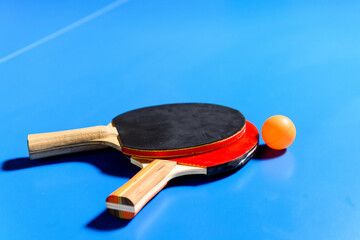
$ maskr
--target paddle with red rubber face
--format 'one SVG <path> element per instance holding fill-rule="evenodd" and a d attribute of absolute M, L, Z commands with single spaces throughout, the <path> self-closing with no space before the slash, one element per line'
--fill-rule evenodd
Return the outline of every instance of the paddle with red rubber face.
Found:
<path fill-rule="evenodd" d="M 102 148 L 110 146 L 130 156 L 152 159 L 160 158 L 162 159 L 186 156 L 207 152 L 227 145 L 239 139 L 244 133 L 246 128 L 244 116 L 237 110 L 227 107 L 213 104 L 193 103 L 187 103 L 183 104 L 171 104 L 142 108 L 127 112 L 115 117 L 109 125 L 57 132 L 37 134 L 32 134 L 28 136 L 28 143 L 29 155 L 31 159 L 36 159 L 71 153 Z"/>
<path fill-rule="evenodd" d="M 251 158 L 257 149 L 259 136 L 258 131 L 254 125 L 246 120 L 246 128 L 242 137 L 231 143 L 221 148 L 201 154 L 164 160 L 165 159 L 148 160 L 137 158 L 132 158 L 130 162 L 138 166 L 143 169 L 121 187 L 108 196 L 106 200 L 106 205 L 109 212 L 114 216 L 126 219 L 131 219 L 160 191 L 164 188 L 168 181 L 176 177 L 185 175 L 200 174 L 212 175 L 221 173 L 244 166 Z"/>

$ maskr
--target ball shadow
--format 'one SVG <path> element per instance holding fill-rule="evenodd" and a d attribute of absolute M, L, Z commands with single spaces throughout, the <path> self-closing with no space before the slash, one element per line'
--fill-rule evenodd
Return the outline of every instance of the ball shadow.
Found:
<path fill-rule="evenodd" d="M 266 145 L 264 144 L 262 145 L 260 145 L 255 154 L 253 157 L 254 160 L 268 160 L 276 158 L 281 156 L 286 153 L 287 150 L 286 149 L 280 150 L 276 150 L 272 149 Z"/>

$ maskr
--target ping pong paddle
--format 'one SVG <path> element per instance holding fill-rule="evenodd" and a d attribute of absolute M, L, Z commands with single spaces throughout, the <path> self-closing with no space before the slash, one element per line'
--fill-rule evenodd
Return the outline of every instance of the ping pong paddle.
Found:
<path fill-rule="evenodd" d="M 126 155 L 151 159 L 160 158 L 162 159 L 193 155 L 210 151 L 227 145 L 237 140 L 244 134 L 246 127 L 244 116 L 237 110 L 227 107 L 213 104 L 193 103 L 186 103 L 182 104 L 171 104 L 142 108 L 127 112 L 115 117 L 109 125 L 105 126 L 99 126 L 58 132 L 35 134 L 28 135 L 28 143 L 29 155 L 31 159 L 35 159 L 83 151 L 97 149 L 109 146 L 121 151 Z"/>
<path fill-rule="evenodd" d="M 153 197 L 155 195 L 164 188 L 168 181 L 179 176 L 195 174 L 204 174 L 209 175 L 218 174 L 230 170 L 244 166 L 254 154 L 258 146 L 258 142 L 259 136 L 257 128 L 246 120 L 246 129 L 244 134 L 234 142 L 221 148 L 201 154 L 164 160 L 148 160 L 137 158 L 130 158 L 132 163 L 143 169 L 121 187 L 109 195 L 106 201 L 106 205 L 109 212 L 114 216 L 126 219 L 132 219 Z"/>

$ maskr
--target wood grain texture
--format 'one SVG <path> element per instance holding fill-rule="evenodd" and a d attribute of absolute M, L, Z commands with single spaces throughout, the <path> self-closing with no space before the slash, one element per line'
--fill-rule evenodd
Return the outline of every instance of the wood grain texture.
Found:
<path fill-rule="evenodd" d="M 110 146 L 121 150 L 121 149 L 116 128 L 111 123 L 107 126 L 99 126 L 79 129 L 47 133 L 35 134 L 28 135 L 28 145 L 29 155 L 31 159 L 36 159 L 84 151 L 99 149 Z"/>
<path fill-rule="evenodd" d="M 162 189 L 167 183 L 163 181 L 169 173 L 175 168 L 176 162 L 172 161 L 160 160 L 155 160 L 152 162 L 139 172 L 125 184 L 114 192 L 108 197 L 107 202 L 114 203 L 118 203 L 125 206 L 125 212 L 132 212 L 135 214 L 153 197 L 152 191 L 156 193 Z"/>
<path fill-rule="evenodd" d="M 126 219 L 132 219 L 158 192 L 162 190 L 171 179 L 179 176 L 193 174 L 206 174 L 206 168 L 178 165 L 175 161 L 163 160 L 150 160 L 131 159 L 132 163 L 140 167 L 144 168 L 125 184 L 108 196 L 106 200 L 107 210 L 114 216 Z"/>

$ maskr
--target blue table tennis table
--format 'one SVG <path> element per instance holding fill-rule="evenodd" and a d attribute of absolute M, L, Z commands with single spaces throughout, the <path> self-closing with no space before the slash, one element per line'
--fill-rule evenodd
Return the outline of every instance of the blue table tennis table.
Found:
<path fill-rule="evenodd" d="M 124 0 L 112 1 L 43 1 L 5 0 L 0 2 L 0 147 L 0 239 L 103 239 L 360 239 L 360 203 L 360 157 L 358 147 L 360 129 L 360 3 L 356 1 L 201 1 Z M 105 200 L 108 195 L 129 180 L 139 169 L 133 165 L 119 152 L 112 150 L 97 151 L 33 161 L 28 158 L 27 134 L 64 130 L 108 124 L 114 116 L 133 109 L 154 105 L 180 102 L 200 102 L 220 104 L 239 109 L 259 130 L 268 117 L 279 114 L 287 116 L 295 123 L 297 131 L 295 142 L 286 151 L 271 151 L 260 139 L 260 151 L 244 168 L 225 176 L 193 176 L 173 180 L 130 221 L 115 218 L 106 212 Z"/>

